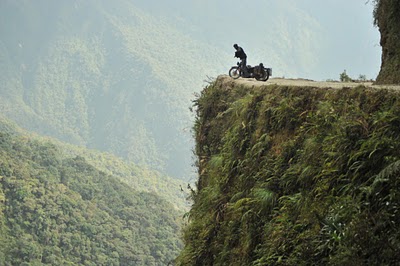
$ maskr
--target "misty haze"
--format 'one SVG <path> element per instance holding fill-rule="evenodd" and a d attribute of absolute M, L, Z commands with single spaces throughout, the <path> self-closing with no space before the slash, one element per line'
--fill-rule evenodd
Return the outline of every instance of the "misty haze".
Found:
<path fill-rule="evenodd" d="M 373 4 L 362 0 L 303 0 L 256 0 L 248 2 L 236 0 L 173 0 L 169 1 L 149 0 L 105 0 L 41 1 L 0 0 L 0 233 L 0 265 L 166 265 L 177 257 L 183 246 L 181 228 L 187 221 L 181 217 L 190 209 L 190 194 L 197 181 L 198 159 L 194 153 L 196 146 L 193 129 L 196 122 L 194 102 L 204 88 L 219 76 L 228 74 L 228 70 L 237 63 L 232 45 L 237 42 L 246 51 L 248 64 L 255 65 L 261 62 L 272 68 L 274 78 L 338 81 L 344 71 L 352 78 L 376 79 L 381 62 L 380 34 L 373 22 Z"/>

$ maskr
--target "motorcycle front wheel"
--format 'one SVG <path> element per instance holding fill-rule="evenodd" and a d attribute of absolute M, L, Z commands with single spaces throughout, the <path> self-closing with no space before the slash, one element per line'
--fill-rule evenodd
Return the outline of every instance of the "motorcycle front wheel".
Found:
<path fill-rule="evenodd" d="M 236 79 L 240 77 L 240 71 L 238 67 L 235 66 L 233 67 L 229 70 L 229 76 L 233 78 L 234 79 Z"/>

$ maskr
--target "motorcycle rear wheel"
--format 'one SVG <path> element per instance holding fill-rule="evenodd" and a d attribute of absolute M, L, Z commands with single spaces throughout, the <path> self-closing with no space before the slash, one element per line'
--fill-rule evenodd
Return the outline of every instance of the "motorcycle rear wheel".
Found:
<path fill-rule="evenodd" d="M 235 66 L 233 67 L 229 70 L 229 76 L 233 78 L 234 79 L 236 79 L 240 77 L 240 71 L 238 67 Z"/>
<path fill-rule="evenodd" d="M 264 70 L 264 75 L 260 77 L 256 77 L 255 76 L 256 80 L 261 81 L 267 81 L 269 78 L 269 74 L 268 70 Z"/>

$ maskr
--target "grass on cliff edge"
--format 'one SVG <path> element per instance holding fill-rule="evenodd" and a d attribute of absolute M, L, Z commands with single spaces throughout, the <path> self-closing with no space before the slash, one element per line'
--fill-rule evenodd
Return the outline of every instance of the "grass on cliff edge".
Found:
<path fill-rule="evenodd" d="M 232 83 L 221 83 L 217 80 L 204 89 L 195 103 L 197 110 L 197 119 L 195 127 L 199 173 L 197 188 L 192 195 L 194 203 L 189 213 L 189 223 L 184 232 L 185 247 L 176 261 L 177 265 L 390 265 L 399 261 L 400 247 L 399 177 L 400 169 L 400 95 L 395 91 L 384 89 L 373 89 L 360 86 L 355 88 L 327 89 L 308 87 L 271 86 L 254 87 L 236 86 Z"/>

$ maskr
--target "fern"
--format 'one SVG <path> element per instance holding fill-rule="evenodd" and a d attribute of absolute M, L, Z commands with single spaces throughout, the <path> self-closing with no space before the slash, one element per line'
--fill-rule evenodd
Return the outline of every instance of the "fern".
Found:
<path fill-rule="evenodd" d="M 397 161 L 392 163 L 387 166 L 375 176 L 373 178 L 372 177 L 373 181 L 371 185 L 371 192 L 376 190 L 379 185 L 383 183 L 389 182 L 392 178 L 399 175 L 400 173 L 400 160 Z"/>

